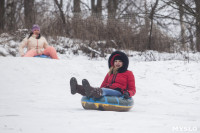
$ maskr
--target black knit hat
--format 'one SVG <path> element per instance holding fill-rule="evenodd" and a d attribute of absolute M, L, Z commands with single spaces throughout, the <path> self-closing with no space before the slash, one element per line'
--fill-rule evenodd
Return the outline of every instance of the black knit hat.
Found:
<path fill-rule="evenodd" d="M 117 60 L 121 60 L 123 62 L 123 66 L 120 68 L 119 68 L 118 72 L 121 73 L 125 72 L 125 70 L 126 72 L 129 64 L 129 60 L 126 54 L 120 51 L 116 51 L 114 52 L 113 52 L 109 58 L 108 62 L 109 68 L 113 66 L 114 65 L 114 61 Z"/>
<path fill-rule="evenodd" d="M 115 56 L 113 61 L 117 60 L 121 60 L 123 63 L 123 57 L 119 55 L 120 56 Z"/>

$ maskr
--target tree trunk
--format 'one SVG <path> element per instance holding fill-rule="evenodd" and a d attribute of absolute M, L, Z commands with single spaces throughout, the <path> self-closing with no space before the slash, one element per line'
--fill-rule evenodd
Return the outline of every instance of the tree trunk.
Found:
<path fill-rule="evenodd" d="M 95 14 L 97 12 L 96 9 L 95 0 L 91 0 L 91 6 L 92 14 Z"/>
<path fill-rule="evenodd" d="M 5 19 L 6 23 L 7 27 L 8 27 L 8 31 L 14 31 L 16 27 L 16 20 L 15 16 L 16 10 L 16 2 L 13 0 L 7 0 L 6 9 L 7 10 L 6 13 L 6 21 Z"/>
<path fill-rule="evenodd" d="M 74 0 L 74 8 L 73 12 L 76 14 L 81 12 L 80 4 L 80 0 Z"/>
<path fill-rule="evenodd" d="M 192 26 L 189 26 L 188 29 L 189 35 L 190 49 L 193 51 L 195 51 L 195 43 L 193 39 L 194 39 L 192 28 Z"/>
<path fill-rule="evenodd" d="M 97 0 L 97 4 L 95 4 L 95 0 L 91 0 L 91 5 L 92 15 L 96 14 L 96 17 L 101 17 L 102 15 L 102 0 Z"/>
<path fill-rule="evenodd" d="M 115 19 L 116 13 L 118 6 L 118 0 L 108 0 L 107 8 L 108 10 L 108 19 Z"/>
<path fill-rule="evenodd" d="M 63 0 L 60 0 L 60 6 L 63 7 Z"/>
<path fill-rule="evenodd" d="M 154 22 L 153 21 L 156 7 L 157 7 L 159 0 L 156 0 L 156 1 L 153 7 L 152 6 L 152 10 L 151 10 L 149 18 L 151 19 L 151 26 L 150 30 L 149 41 L 147 47 L 148 50 L 151 50 L 152 48 L 152 36 L 153 26 Z"/>
<path fill-rule="evenodd" d="M 200 5 L 200 0 L 195 0 L 196 8 L 196 48 L 199 53 L 200 51 L 200 7 L 199 9 Z"/>
<path fill-rule="evenodd" d="M 62 7 L 58 2 L 58 0 L 54 0 L 54 1 L 56 4 L 59 10 L 60 14 L 60 16 L 64 25 L 66 25 L 66 22 L 63 10 L 62 11 Z"/>
<path fill-rule="evenodd" d="M 24 16 L 26 29 L 27 27 L 28 29 L 35 23 L 35 19 L 34 6 L 34 0 L 24 0 Z"/>
<path fill-rule="evenodd" d="M 149 19 L 148 14 L 147 1 L 146 0 L 144 1 L 145 15 L 145 29 L 148 30 L 150 26 L 150 22 Z M 147 32 L 147 34 L 148 34 L 148 33 Z"/>
<path fill-rule="evenodd" d="M 0 32 L 4 30 L 4 25 L 5 19 L 4 21 L 5 13 L 5 0 L 0 0 Z"/>
<path fill-rule="evenodd" d="M 149 39 L 148 41 L 149 37 L 149 34 L 148 36 L 150 29 L 150 20 L 148 14 L 147 1 L 146 0 L 144 1 L 145 15 L 145 19 L 144 17 L 145 21 L 145 26 L 143 32 L 143 37 L 141 38 L 145 39 L 142 41 L 145 41 L 143 47 L 147 47 Z"/>
<path fill-rule="evenodd" d="M 54 1 L 58 8 L 60 13 L 60 15 L 63 25 L 64 32 L 68 35 L 70 35 L 69 32 L 69 31 L 66 25 L 66 21 L 64 13 L 62 9 L 62 3 L 60 3 L 59 5 L 58 0 L 54 0 Z M 61 0 L 61 2 L 62 2 L 62 1 Z"/>
<path fill-rule="evenodd" d="M 102 15 L 102 0 L 98 0 L 97 3 L 97 13 L 100 15 Z"/>
<path fill-rule="evenodd" d="M 181 41 L 182 47 L 184 51 L 186 50 L 185 37 L 185 25 L 183 21 L 184 11 L 183 4 L 185 0 L 179 0 L 179 3 L 181 4 L 178 4 L 179 10 L 180 23 L 181 33 Z"/>

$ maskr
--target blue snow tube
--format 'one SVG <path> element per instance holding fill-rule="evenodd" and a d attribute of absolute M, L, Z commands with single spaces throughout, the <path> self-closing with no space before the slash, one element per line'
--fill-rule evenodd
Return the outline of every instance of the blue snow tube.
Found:
<path fill-rule="evenodd" d="M 122 98 L 124 97 L 110 96 L 104 96 L 100 98 L 96 99 L 95 98 L 91 98 L 84 96 L 83 96 L 81 100 L 82 105 L 84 109 L 98 110 L 109 111 L 129 111 L 133 106 L 134 102 L 132 98 L 126 99 Z"/>
<path fill-rule="evenodd" d="M 36 55 L 38 56 L 34 56 L 34 57 L 47 58 L 51 59 L 51 57 L 46 55 Z"/>

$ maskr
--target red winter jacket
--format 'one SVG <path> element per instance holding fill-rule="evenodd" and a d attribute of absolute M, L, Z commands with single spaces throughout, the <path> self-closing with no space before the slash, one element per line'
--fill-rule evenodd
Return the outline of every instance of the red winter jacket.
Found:
<path fill-rule="evenodd" d="M 126 90 L 127 91 L 129 92 L 130 97 L 135 95 L 136 91 L 135 84 L 135 79 L 133 73 L 130 71 L 128 70 L 122 73 L 112 74 L 111 75 L 107 74 L 100 88 L 105 88 L 116 89 L 118 90 L 120 88 L 123 94 Z"/>

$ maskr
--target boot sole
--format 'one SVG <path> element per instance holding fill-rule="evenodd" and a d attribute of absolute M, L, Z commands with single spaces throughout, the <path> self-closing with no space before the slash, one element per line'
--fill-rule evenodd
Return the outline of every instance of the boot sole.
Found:
<path fill-rule="evenodd" d="M 74 94 L 72 95 L 76 94 L 77 90 L 77 82 L 76 78 L 72 77 L 70 80 L 71 94 Z"/>
<path fill-rule="evenodd" d="M 85 93 L 87 97 L 90 97 L 91 95 L 91 88 L 89 82 L 85 79 L 83 79 L 82 82 L 83 88 L 85 89 Z"/>

